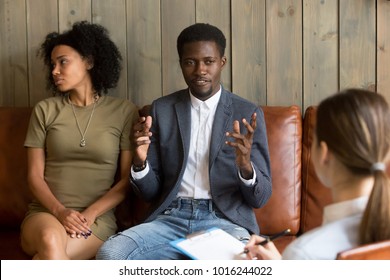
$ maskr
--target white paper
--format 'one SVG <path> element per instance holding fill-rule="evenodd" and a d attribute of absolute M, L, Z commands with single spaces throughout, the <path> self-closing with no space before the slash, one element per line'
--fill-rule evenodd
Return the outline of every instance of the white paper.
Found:
<path fill-rule="evenodd" d="M 221 229 L 217 228 L 213 228 L 203 233 L 196 234 L 191 237 L 181 239 L 171 242 L 171 245 L 178 249 L 193 259 L 204 260 L 232 260 L 245 259 L 245 254 L 243 254 L 244 248 L 244 244 L 228 233 Z"/>

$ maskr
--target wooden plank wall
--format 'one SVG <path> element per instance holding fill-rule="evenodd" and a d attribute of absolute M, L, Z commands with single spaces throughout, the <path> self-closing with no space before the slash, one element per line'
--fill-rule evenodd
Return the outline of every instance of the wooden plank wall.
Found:
<path fill-rule="evenodd" d="M 380 92 L 390 101 L 390 1 L 386 0 L 0 0 L 0 106 L 33 106 L 38 101 L 52 95 L 46 89 L 42 62 L 36 56 L 37 49 L 47 33 L 54 31 L 62 32 L 70 27 L 75 21 L 86 20 L 104 25 L 119 48 L 124 59 L 123 72 L 117 89 L 110 91 L 112 95 L 130 99 L 139 106 L 151 103 L 155 99 L 185 86 L 180 70 L 176 48 L 176 38 L 183 28 L 196 22 L 206 22 L 216 25 L 224 32 L 227 39 L 226 53 L 228 64 L 222 75 L 223 86 L 259 105 L 298 105 L 304 110 L 307 106 L 315 104 L 335 91 L 348 87 L 358 87 Z"/>

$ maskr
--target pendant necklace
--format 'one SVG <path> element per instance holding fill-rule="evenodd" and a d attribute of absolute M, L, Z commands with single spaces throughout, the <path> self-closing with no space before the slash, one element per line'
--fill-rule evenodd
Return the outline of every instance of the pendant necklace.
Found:
<path fill-rule="evenodd" d="M 95 106 L 99 97 L 99 95 L 95 94 L 94 97 L 94 99 L 92 111 L 90 115 L 85 129 L 83 133 L 82 131 L 79 124 L 74 107 L 74 105 L 71 101 L 69 95 L 68 96 L 68 100 L 71 105 L 74 116 L 76 121 L 77 127 L 80 133 L 81 137 L 80 143 L 80 147 L 85 147 L 86 145 L 86 143 L 85 136 L 88 129 L 93 115 L 95 110 Z"/>

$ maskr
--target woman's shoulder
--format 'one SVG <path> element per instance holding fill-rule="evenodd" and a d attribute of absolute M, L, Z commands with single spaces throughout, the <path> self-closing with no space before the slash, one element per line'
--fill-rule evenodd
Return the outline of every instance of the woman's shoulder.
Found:
<path fill-rule="evenodd" d="M 285 251 L 283 253 L 283 259 L 335 259 L 338 252 L 351 248 L 358 245 L 358 232 L 361 216 L 359 215 L 356 215 L 347 217 L 321 226 L 311 230 L 299 237 L 286 247 Z"/>
<path fill-rule="evenodd" d="M 49 97 L 38 102 L 34 105 L 34 111 L 38 113 L 39 112 L 43 114 L 49 114 L 53 112 L 57 112 L 61 110 L 65 105 L 64 96 L 56 96 L 52 97 Z"/>
<path fill-rule="evenodd" d="M 64 104 L 64 96 L 58 95 L 59 96 L 54 96 L 46 98 L 42 100 L 38 101 L 34 107 L 41 107 L 55 105 L 60 104 Z"/>
<path fill-rule="evenodd" d="M 125 107 L 136 108 L 136 106 L 133 102 L 129 100 L 124 98 L 111 96 L 106 95 L 102 98 L 104 98 L 104 102 L 105 102 L 110 105 L 114 106 L 118 106 L 121 107 L 121 106 Z"/>
<path fill-rule="evenodd" d="M 138 116 L 138 109 L 139 109 L 134 103 L 129 100 L 122 98 L 110 96 L 105 95 L 107 96 L 104 96 L 102 102 L 103 106 L 105 106 L 108 111 L 118 113 L 115 115 L 132 116 Z"/>

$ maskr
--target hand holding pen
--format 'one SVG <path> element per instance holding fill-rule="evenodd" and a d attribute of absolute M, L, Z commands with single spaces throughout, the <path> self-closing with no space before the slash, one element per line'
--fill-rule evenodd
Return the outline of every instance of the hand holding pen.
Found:
<path fill-rule="evenodd" d="M 265 238 L 257 235 L 252 235 L 250 240 L 246 245 L 243 253 L 247 254 L 248 259 L 281 259 L 281 255 L 277 249 L 272 241 L 285 235 L 289 234 L 291 231 L 289 228 L 279 233 Z"/>

